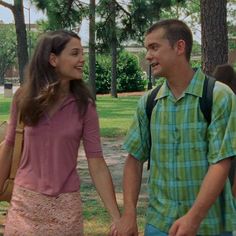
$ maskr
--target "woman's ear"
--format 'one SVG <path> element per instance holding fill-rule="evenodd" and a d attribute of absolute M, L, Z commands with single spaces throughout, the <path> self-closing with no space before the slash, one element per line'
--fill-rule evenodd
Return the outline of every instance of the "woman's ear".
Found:
<path fill-rule="evenodd" d="M 49 63 L 54 67 L 58 66 L 57 65 L 57 57 L 54 53 L 50 53 L 49 59 Z"/>

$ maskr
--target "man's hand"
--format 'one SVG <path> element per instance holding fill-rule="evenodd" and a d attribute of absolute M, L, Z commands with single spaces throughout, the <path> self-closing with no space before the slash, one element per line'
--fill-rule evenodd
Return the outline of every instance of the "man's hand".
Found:
<path fill-rule="evenodd" d="M 119 221 L 115 223 L 116 224 L 112 226 L 112 234 L 109 235 L 116 236 L 138 236 L 138 229 L 136 219 L 136 215 L 130 214 L 124 214 L 120 219 Z"/>
<path fill-rule="evenodd" d="M 198 229 L 200 225 L 200 221 L 199 224 L 197 220 L 195 220 L 186 214 L 187 215 L 185 215 L 174 222 L 169 231 L 169 236 L 196 236 L 197 234 Z"/>

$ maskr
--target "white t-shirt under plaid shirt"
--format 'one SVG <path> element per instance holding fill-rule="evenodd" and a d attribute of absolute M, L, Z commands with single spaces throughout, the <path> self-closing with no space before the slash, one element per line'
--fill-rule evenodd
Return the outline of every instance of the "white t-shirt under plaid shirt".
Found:
<path fill-rule="evenodd" d="M 176 99 L 171 92 L 166 81 L 164 83 L 156 96 L 157 104 L 153 109 L 150 126 L 152 140 L 149 185 L 149 203 L 147 211 L 147 222 L 162 231 L 167 232 L 174 221 L 184 215 L 192 206 L 200 189 L 203 180 L 208 170 L 209 166 L 229 157 L 236 156 L 236 98 L 232 91 L 225 85 L 217 81 L 214 88 L 211 124 L 208 125 L 200 109 L 199 99 L 202 95 L 203 87 L 205 76 L 200 68 L 198 69 L 186 90 L 180 98 Z M 236 229 L 236 202 L 233 198 L 229 181 L 227 181 L 223 192 L 210 209 L 206 217 L 202 222 L 198 234 L 201 235 L 216 235 L 224 231 L 232 231 Z M 143 162 L 148 159 L 149 151 L 149 136 L 148 119 L 146 115 L 146 108 L 147 94 L 140 99 L 134 119 L 126 138 L 124 146 L 129 153 L 139 160 Z"/>

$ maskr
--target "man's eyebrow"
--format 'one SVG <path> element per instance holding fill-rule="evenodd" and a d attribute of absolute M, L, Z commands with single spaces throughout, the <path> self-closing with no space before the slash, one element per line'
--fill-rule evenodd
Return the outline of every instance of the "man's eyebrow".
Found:
<path fill-rule="evenodd" d="M 152 44 L 148 44 L 148 45 L 144 47 L 147 48 L 154 47 L 155 46 L 159 46 L 159 44 L 157 43 L 150 43 Z"/>

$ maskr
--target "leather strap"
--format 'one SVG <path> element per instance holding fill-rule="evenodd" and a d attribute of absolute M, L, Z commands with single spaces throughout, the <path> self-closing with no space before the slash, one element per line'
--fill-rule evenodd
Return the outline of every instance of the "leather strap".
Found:
<path fill-rule="evenodd" d="M 18 115 L 17 122 L 15 138 L 15 142 L 14 146 L 12 159 L 11 166 L 10 174 L 9 178 L 12 179 L 14 179 L 16 175 L 17 169 L 18 169 L 21 158 L 22 151 L 23 145 L 23 139 L 24 129 L 24 125 L 20 120 L 20 112 Z"/>

